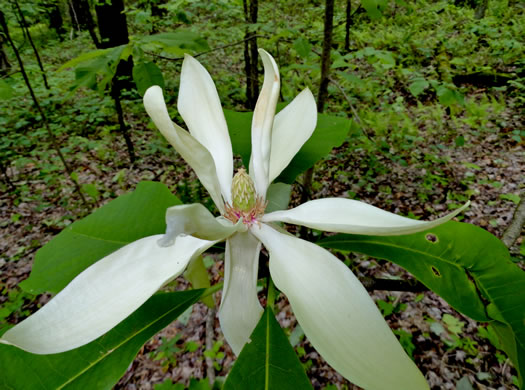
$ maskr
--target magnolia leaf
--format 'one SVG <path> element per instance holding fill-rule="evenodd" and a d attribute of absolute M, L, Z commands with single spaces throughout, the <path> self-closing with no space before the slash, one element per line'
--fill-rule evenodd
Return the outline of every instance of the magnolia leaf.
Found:
<path fill-rule="evenodd" d="M 164 89 L 165 82 L 161 71 L 154 62 L 140 62 L 135 64 L 132 72 L 133 76 L 133 80 L 135 81 L 139 94 L 143 96 L 146 90 L 153 85 L 157 85 Z"/>
<path fill-rule="evenodd" d="M 306 58 L 311 54 L 312 46 L 310 42 L 306 39 L 304 37 L 300 37 L 294 41 L 293 46 L 296 51 L 302 58 Z"/>
<path fill-rule="evenodd" d="M 301 364 L 282 329 L 276 320 L 273 312 L 268 306 L 251 335 L 251 340 L 244 347 L 227 378 L 222 390 L 267 389 L 292 390 L 313 389 Z"/>
<path fill-rule="evenodd" d="M 371 20 L 375 20 L 379 19 L 382 17 L 381 6 L 382 5 L 380 1 L 376 0 L 361 0 L 361 4 L 366 11 Z"/>
<path fill-rule="evenodd" d="M 292 189 L 292 185 L 281 183 L 272 183 L 269 187 L 267 191 L 266 197 L 268 202 L 265 212 L 267 213 L 275 211 L 287 209 L 290 199 Z"/>
<path fill-rule="evenodd" d="M 171 49 L 169 51 L 179 54 L 190 51 L 198 51 L 209 50 L 209 47 L 205 39 L 204 39 L 199 35 L 190 31 L 180 30 L 179 31 L 158 33 L 160 34 L 149 35 L 139 38 L 140 43 L 152 43 L 160 45 L 165 49 Z"/>
<path fill-rule="evenodd" d="M 8 99 L 12 97 L 14 92 L 13 88 L 6 82 L 4 80 L 0 79 L 0 100 L 3 100 Z"/>
<path fill-rule="evenodd" d="M 436 88 L 436 94 L 440 103 L 443 105 L 448 107 L 457 104 L 464 105 L 464 95 L 459 92 L 444 85 L 441 85 Z"/>
<path fill-rule="evenodd" d="M 140 182 L 134 192 L 123 195 L 103 206 L 85 218 L 70 225 L 37 252 L 30 277 L 19 285 L 23 290 L 36 294 L 47 291 L 55 293 L 59 291 L 64 287 L 77 275 L 93 263 L 120 248 L 134 241 L 147 236 L 164 233 L 166 229 L 165 218 L 166 208 L 182 203 L 163 184 L 156 182 Z"/>
<path fill-rule="evenodd" d="M 99 49 L 97 50 L 84 53 L 63 64 L 63 65 L 59 67 L 57 71 L 61 71 L 67 68 L 71 68 L 74 67 L 79 64 L 85 62 L 92 60 L 98 57 L 106 55 L 106 54 L 113 49 L 109 48 L 107 49 Z"/>
<path fill-rule="evenodd" d="M 350 121 L 346 118 L 323 114 L 318 114 L 317 126 L 314 132 L 310 138 L 303 146 L 290 163 L 275 181 L 292 184 L 297 176 L 311 167 L 320 159 L 328 155 L 333 148 L 341 145 L 344 141 L 350 129 Z M 245 166 L 248 166 L 251 150 L 251 127 L 252 113 L 248 112 L 237 112 L 229 110 L 224 110 L 225 115 L 231 137 L 234 153 L 239 154 L 244 162 Z M 284 108 L 280 104 L 277 108 Z"/>
<path fill-rule="evenodd" d="M 458 311 L 478 321 L 494 321 L 492 325 L 503 324 L 497 328 L 504 349 L 522 377 L 525 372 L 525 307 L 525 295 L 515 292 L 522 291 L 525 285 L 525 272 L 512 263 L 507 249 L 501 241 L 483 229 L 469 224 L 451 221 L 430 230 L 410 235 L 388 237 L 340 234 L 326 238 L 318 242 L 321 246 L 347 251 L 355 251 L 379 258 L 389 260 L 405 268 L 430 289 L 439 295 Z"/>
<path fill-rule="evenodd" d="M 409 90 L 412 94 L 412 95 L 416 97 L 422 93 L 425 89 L 429 87 L 429 85 L 428 81 L 423 78 L 415 78 L 409 86 Z"/>
<path fill-rule="evenodd" d="M 66 389 L 111 389 L 114 385 L 126 371 L 140 349 L 145 342 L 173 321 L 200 298 L 204 290 L 191 290 L 182 292 L 162 293 L 153 296 L 130 316 L 103 336 L 84 346 L 64 353 L 47 355 L 37 355 L 29 353 L 10 345 L 0 344 L 0 364 L 2 371 L 0 378 L 0 389 L 22 389 L 43 390 Z"/>
<path fill-rule="evenodd" d="M 106 87 L 115 75 L 118 63 L 120 62 L 120 56 L 127 45 L 121 45 L 116 47 L 97 52 L 94 56 L 90 57 L 88 56 L 84 57 L 82 61 L 77 61 L 82 65 L 75 68 L 75 80 L 73 84 L 70 88 L 70 92 L 72 93 L 81 87 L 86 87 L 94 90 L 98 90 L 99 93 L 103 93 Z M 73 60 L 63 66 L 71 66 L 74 60 Z"/>

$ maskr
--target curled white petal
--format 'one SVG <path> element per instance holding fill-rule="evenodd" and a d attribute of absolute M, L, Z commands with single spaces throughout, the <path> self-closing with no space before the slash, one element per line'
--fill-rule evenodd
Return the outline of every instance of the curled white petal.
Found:
<path fill-rule="evenodd" d="M 252 152 L 250 160 L 250 175 L 254 182 L 257 193 L 264 198 L 269 184 L 269 174 L 271 139 L 271 133 L 273 125 L 277 101 L 279 96 L 280 81 L 278 68 L 272 56 L 260 48 L 259 53 L 262 59 L 264 67 L 264 82 L 253 114 L 251 140 L 252 140 Z"/>
<path fill-rule="evenodd" d="M 152 86 L 144 93 L 144 105 L 147 112 L 159 130 L 167 140 L 193 169 L 201 182 L 208 192 L 219 210 L 224 213 L 224 204 L 221 194 L 221 186 L 218 179 L 214 160 L 210 152 L 186 131 L 172 122 L 169 116 L 163 96 L 162 89 L 158 86 Z"/>
<path fill-rule="evenodd" d="M 5 333 L 0 342 L 14 345 L 26 351 L 38 354 L 46 354 L 59 353 L 79 347 L 94 340 L 114 327 L 137 309 L 165 283 L 182 273 L 190 260 L 214 244 L 214 241 L 201 240 L 190 236 L 178 238 L 174 246 L 160 247 L 157 243 L 161 234 L 144 238 L 127 245 L 100 260 L 81 273 L 41 309 Z"/>
<path fill-rule="evenodd" d="M 299 323 L 310 341 L 327 362 L 346 378 L 367 390 L 382 390 L 386 388 L 400 390 L 417 390 L 428 389 L 428 385 L 422 375 L 400 345 L 365 289 L 349 269 L 333 255 L 316 245 L 289 235 L 278 232 L 265 224 L 251 228 L 252 233 L 261 240 L 270 253 L 270 271 L 275 284 L 288 298 Z"/>
<path fill-rule="evenodd" d="M 315 129 L 317 121 L 317 109 L 315 100 L 310 90 L 306 88 L 289 104 L 275 116 L 271 138 L 271 149 L 269 175 L 270 184 L 288 165 L 293 158 L 304 144 L 310 137 Z"/>
<path fill-rule="evenodd" d="M 233 173 L 233 156 L 231 143 L 226 122 L 218 94 L 212 79 L 208 72 L 199 62 L 189 55 L 185 55 L 181 72 L 179 93 L 177 107 L 190 132 L 212 155 L 214 162 L 223 197 L 226 202 L 231 202 L 231 184 Z"/>
<path fill-rule="evenodd" d="M 234 234 L 236 231 L 245 230 L 243 223 L 239 220 L 236 225 L 223 217 L 215 218 L 208 209 L 201 204 L 186 204 L 169 207 L 166 211 L 166 222 L 167 228 L 165 234 L 159 242 L 160 246 L 168 246 L 172 245 L 180 234 L 192 235 L 198 238 L 207 240 L 220 241 Z"/>
<path fill-rule="evenodd" d="M 238 355 L 249 338 L 260 318 L 263 310 L 257 297 L 257 283 L 258 261 L 261 243 L 248 232 L 236 234 L 226 241 L 226 245 L 224 285 L 219 313 L 221 328 L 227 341 L 234 353 Z"/>
<path fill-rule="evenodd" d="M 263 216 L 262 221 L 267 222 L 283 222 L 295 224 L 326 231 L 354 234 L 375 235 L 381 235 L 385 236 L 411 234 L 432 228 L 448 221 L 468 207 L 469 202 L 448 215 L 432 221 L 419 221 L 397 215 L 359 201 L 341 198 L 326 198 L 307 202 L 295 208 L 289 210 L 272 212 Z"/>

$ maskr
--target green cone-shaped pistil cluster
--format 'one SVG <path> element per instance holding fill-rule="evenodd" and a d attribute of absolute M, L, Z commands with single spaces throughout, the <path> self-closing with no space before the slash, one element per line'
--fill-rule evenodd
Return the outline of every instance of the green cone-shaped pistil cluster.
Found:
<path fill-rule="evenodd" d="M 232 204 L 235 209 L 242 211 L 247 212 L 253 209 L 256 204 L 256 194 L 254 184 L 252 180 L 244 168 L 240 168 L 233 178 L 232 183 Z"/>

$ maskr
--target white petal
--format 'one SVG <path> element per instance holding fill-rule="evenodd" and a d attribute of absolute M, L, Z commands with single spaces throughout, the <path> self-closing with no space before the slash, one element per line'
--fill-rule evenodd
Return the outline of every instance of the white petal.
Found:
<path fill-rule="evenodd" d="M 263 243 L 270 252 L 270 271 L 275 284 L 288 298 L 299 323 L 309 340 L 326 361 L 346 378 L 355 384 L 369 390 L 377 389 L 414 390 L 429 389 L 425 379 L 400 345 L 365 289 L 349 269 L 333 255 L 314 244 L 277 231 L 262 223 L 261 228 L 254 226 L 251 230 Z"/>
<path fill-rule="evenodd" d="M 49 354 L 62 352 L 79 347 L 94 340 L 114 327 L 137 309 L 165 283 L 182 273 L 189 261 L 214 244 L 214 242 L 202 240 L 189 236 L 179 237 L 172 247 L 160 247 L 157 242 L 161 234 L 144 238 L 127 245 L 95 263 L 80 274 L 48 303 L 38 311 L 5 333 L 0 340 L 1 342 L 14 345 L 29 352 L 40 354 Z"/>
<path fill-rule="evenodd" d="M 271 136 L 276 106 L 279 95 L 280 81 L 278 68 L 272 56 L 262 49 L 258 49 L 262 59 L 264 67 L 264 83 L 253 114 L 251 139 L 252 143 L 252 152 L 250 160 L 250 174 L 255 185 L 256 191 L 259 196 L 265 197 L 267 188 L 269 184 L 269 176 Z"/>
<path fill-rule="evenodd" d="M 284 211 L 278 211 L 264 215 L 261 221 L 268 222 L 276 221 L 290 223 L 305 226 L 316 229 L 328 231 L 355 234 L 388 236 L 410 234 L 426 230 L 432 228 L 448 221 L 465 209 L 471 202 L 467 203 L 450 214 L 432 221 L 421 221 L 399 216 L 362 202 L 354 200 L 341 198 L 326 198 L 307 202 L 295 208 Z"/>
<path fill-rule="evenodd" d="M 218 179 L 214 161 L 209 151 L 195 139 L 186 131 L 172 122 L 169 116 L 163 96 L 162 89 L 158 86 L 152 86 L 144 93 L 144 105 L 147 112 L 159 130 L 168 141 L 194 170 L 199 179 L 210 195 L 212 199 L 220 211 L 224 212 L 224 203 L 221 196 L 221 187 Z"/>
<path fill-rule="evenodd" d="M 230 236 L 236 232 L 246 229 L 241 220 L 234 224 L 223 217 L 215 218 L 208 209 L 201 204 L 187 204 L 170 207 L 166 211 L 166 222 L 167 228 L 165 234 L 159 242 L 160 246 L 171 246 L 180 234 L 192 235 L 198 238 L 208 240 L 222 240 Z"/>
<path fill-rule="evenodd" d="M 233 156 L 231 142 L 226 122 L 217 91 L 210 75 L 200 63 L 192 57 L 186 54 L 183 63 L 181 72 L 179 93 L 177 107 L 191 134 L 205 147 L 210 151 L 214 161 L 223 196 L 226 202 L 231 202 L 231 183 L 233 175 Z"/>
<path fill-rule="evenodd" d="M 271 138 L 271 151 L 269 177 L 270 183 L 285 169 L 296 154 L 304 144 L 310 137 L 315 129 L 317 121 L 317 109 L 315 100 L 310 90 L 306 88 L 289 104 L 282 110 L 275 117 Z"/>
<path fill-rule="evenodd" d="M 255 237 L 248 232 L 236 234 L 226 241 L 226 245 L 224 285 L 219 313 L 221 328 L 227 341 L 234 353 L 238 355 L 249 338 L 260 318 L 263 310 L 257 297 L 257 279 L 259 252 L 261 244 Z"/>

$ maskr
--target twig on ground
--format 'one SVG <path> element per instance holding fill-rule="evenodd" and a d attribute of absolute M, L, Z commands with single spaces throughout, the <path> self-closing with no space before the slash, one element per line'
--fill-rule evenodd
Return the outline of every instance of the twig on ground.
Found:
<path fill-rule="evenodd" d="M 399 291 L 414 292 L 422 292 L 430 290 L 424 285 L 420 282 L 414 279 L 406 280 L 399 280 L 385 279 L 364 277 L 359 279 L 366 289 L 370 291 L 375 290 Z"/>
<path fill-rule="evenodd" d="M 514 213 L 511 221 L 509 225 L 503 234 L 501 239 L 504 244 L 509 248 L 513 245 L 520 235 L 523 227 L 525 223 L 525 190 L 520 193 L 520 201 Z"/>
<path fill-rule="evenodd" d="M 329 78 L 329 81 L 333 84 L 338 88 L 349 105 L 354 117 L 355 117 L 356 121 L 361 125 L 361 129 L 363 133 L 368 139 L 372 141 L 371 137 L 365 129 L 363 122 L 357 112 L 357 111 L 349 98 L 346 94 L 344 90 L 338 82 L 332 78 Z"/>
<path fill-rule="evenodd" d="M 267 36 L 265 35 L 256 35 L 245 39 L 228 44 L 222 45 L 206 51 L 198 53 L 192 56 L 195 58 L 216 51 L 242 44 L 246 41 L 255 38 L 267 38 Z M 183 57 L 173 58 L 160 55 L 148 51 L 144 51 L 146 54 L 154 56 L 154 57 L 166 60 L 175 61 L 181 61 L 184 59 Z"/>
<path fill-rule="evenodd" d="M 207 314 L 205 331 L 206 345 L 206 350 L 212 350 L 215 336 L 214 330 L 214 326 L 216 313 L 216 307 L 212 308 L 209 308 Z M 210 357 L 205 357 L 206 367 L 206 371 L 209 382 L 212 387 L 215 380 L 215 371 L 213 363 L 213 359 Z"/>

